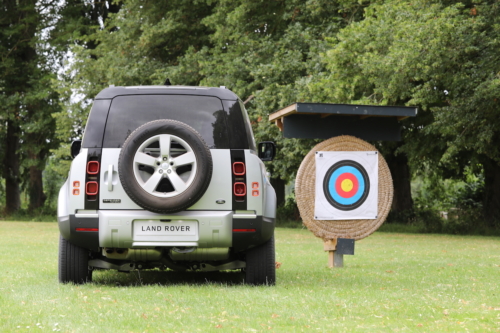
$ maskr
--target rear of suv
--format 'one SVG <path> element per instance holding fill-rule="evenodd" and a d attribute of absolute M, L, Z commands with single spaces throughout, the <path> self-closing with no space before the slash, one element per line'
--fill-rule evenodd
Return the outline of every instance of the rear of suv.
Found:
<path fill-rule="evenodd" d="M 275 262 L 274 233 L 276 206 L 276 195 L 270 183 L 262 160 L 272 160 L 275 151 L 274 144 L 267 142 L 260 144 L 257 150 L 248 116 L 241 100 L 228 89 L 178 86 L 141 86 L 137 87 L 111 87 L 103 90 L 96 96 L 87 123 L 82 143 L 76 141 L 72 147 L 73 158 L 68 178 L 60 190 L 58 201 L 58 221 L 60 232 L 59 259 L 59 282 L 85 283 L 91 281 L 93 269 L 113 269 L 125 272 L 138 269 L 162 269 L 204 271 L 233 270 L 240 269 L 245 271 L 245 283 L 274 285 L 275 281 Z"/>

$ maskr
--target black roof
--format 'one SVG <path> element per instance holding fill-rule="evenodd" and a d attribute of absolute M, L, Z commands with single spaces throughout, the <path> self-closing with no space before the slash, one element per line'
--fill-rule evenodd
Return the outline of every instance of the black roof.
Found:
<path fill-rule="evenodd" d="M 397 121 L 410 117 L 415 117 L 418 111 L 416 107 L 393 106 L 359 105 L 320 103 L 294 103 L 269 115 L 269 120 L 275 123 L 283 133 L 285 138 L 327 139 L 334 136 L 345 135 L 352 135 L 367 141 L 401 141 L 401 126 Z"/>
<path fill-rule="evenodd" d="M 294 103 L 269 115 L 270 122 L 293 114 L 305 114 L 316 115 L 320 114 L 324 116 L 331 115 L 370 116 L 391 116 L 400 118 L 415 117 L 418 111 L 417 107 L 395 106 L 363 105 L 319 103 Z"/>
<path fill-rule="evenodd" d="M 111 87 L 103 89 L 94 99 L 111 99 L 117 96 L 130 95 L 150 95 L 159 94 L 163 95 L 167 94 L 178 95 L 185 95 L 212 96 L 220 98 L 222 100 L 237 100 L 238 96 L 231 91 L 225 88 L 204 87 L 194 86 L 119 86 L 115 87 Z"/>

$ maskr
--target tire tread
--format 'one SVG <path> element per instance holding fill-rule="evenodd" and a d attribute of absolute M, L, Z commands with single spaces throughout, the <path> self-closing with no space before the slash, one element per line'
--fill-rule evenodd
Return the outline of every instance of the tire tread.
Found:
<path fill-rule="evenodd" d="M 93 281 L 92 280 L 92 271 L 88 267 L 89 254 L 87 250 L 77 246 L 69 242 L 60 235 L 59 250 L 59 281 L 62 283 L 68 283 L 81 284 Z"/>
<path fill-rule="evenodd" d="M 248 250 L 246 256 L 246 284 L 255 285 L 275 285 L 276 281 L 275 251 L 275 246 L 274 235 L 267 242 L 255 248 Z"/>

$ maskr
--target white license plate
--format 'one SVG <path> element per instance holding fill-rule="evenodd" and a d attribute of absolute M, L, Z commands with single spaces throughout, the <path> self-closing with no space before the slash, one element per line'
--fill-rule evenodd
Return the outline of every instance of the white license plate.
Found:
<path fill-rule="evenodd" d="M 148 236 L 152 235 L 159 236 L 180 236 L 197 235 L 198 227 L 198 222 L 194 221 L 175 221 L 169 222 L 147 221 L 134 221 L 134 234 L 138 236 Z"/>

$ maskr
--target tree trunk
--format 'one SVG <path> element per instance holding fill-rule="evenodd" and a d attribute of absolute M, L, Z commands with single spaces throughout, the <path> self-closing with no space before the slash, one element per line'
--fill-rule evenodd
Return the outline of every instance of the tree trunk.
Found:
<path fill-rule="evenodd" d="M 27 162 L 27 169 L 28 185 L 27 189 L 29 198 L 28 208 L 29 212 L 34 212 L 43 206 L 47 196 L 44 193 L 42 172 L 45 168 L 45 164 L 49 151 L 50 145 L 46 142 L 45 137 L 49 137 L 53 134 L 51 123 L 45 123 L 45 132 L 39 131 L 32 133 L 27 133 L 25 132 L 23 145 L 27 153 L 24 161 Z M 37 122 L 37 116 L 36 112 L 42 112 L 43 106 L 28 105 L 27 107 L 29 118 L 32 122 Z"/>
<path fill-rule="evenodd" d="M 6 196 L 5 214 L 8 215 L 15 213 L 20 209 L 20 190 L 19 167 L 19 157 L 18 153 L 19 143 L 19 136 L 20 130 L 17 124 L 10 119 L 7 123 L 7 134 L 5 138 L 5 148 L 3 168 L 3 176 L 5 180 Z"/>
<path fill-rule="evenodd" d="M 35 166 L 31 166 L 29 169 L 29 211 L 32 212 L 43 206 L 46 199 L 46 196 L 43 191 L 43 185 L 42 170 L 41 170 Z"/>
<path fill-rule="evenodd" d="M 402 153 L 396 155 L 388 156 L 387 161 L 392 176 L 394 189 L 394 194 L 391 211 L 395 219 L 408 218 L 413 210 L 413 200 L 411 194 L 411 179 L 407 156 Z"/>
<path fill-rule="evenodd" d="M 500 227 L 500 165 L 495 161 L 490 159 L 486 159 L 483 163 L 485 180 L 485 189 L 483 207 L 484 217 L 490 226 L 496 228 Z"/>
<path fill-rule="evenodd" d="M 280 206 L 284 204 L 285 200 L 285 181 L 280 178 L 271 178 L 271 184 L 275 190 L 277 198 L 277 206 Z"/>

